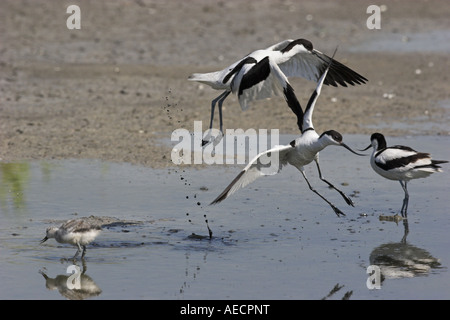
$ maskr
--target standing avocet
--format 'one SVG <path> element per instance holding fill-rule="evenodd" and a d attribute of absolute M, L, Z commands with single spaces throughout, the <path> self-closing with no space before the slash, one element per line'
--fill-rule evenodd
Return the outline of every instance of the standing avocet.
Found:
<path fill-rule="evenodd" d="M 413 179 L 424 178 L 435 172 L 441 172 L 439 164 L 449 162 L 444 160 L 432 160 L 429 153 L 418 152 L 407 146 L 398 145 L 387 147 L 386 140 L 384 136 L 380 133 L 373 133 L 370 138 L 371 144 L 366 148 L 362 152 L 373 146 L 373 150 L 370 161 L 371 166 L 375 172 L 387 179 L 399 181 L 405 193 L 401 210 L 401 215 L 406 218 L 409 199 L 409 195 L 407 189 L 407 182 Z"/>
<path fill-rule="evenodd" d="M 101 227 L 94 225 L 90 223 L 84 218 L 69 220 L 64 223 L 59 227 L 51 227 L 47 228 L 46 232 L 46 236 L 41 240 L 41 244 L 51 238 L 55 238 L 56 241 L 60 243 L 65 243 L 73 245 L 77 247 L 77 251 L 72 259 L 75 259 L 79 254 L 82 250 L 82 254 L 81 258 L 84 258 L 86 250 L 86 245 L 92 242 L 98 235 L 101 231 Z"/>
<path fill-rule="evenodd" d="M 302 117 L 297 107 L 298 103 L 287 77 L 300 77 L 317 82 L 329 63 L 333 63 L 323 83 L 327 85 L 347 87 L 347 84 L 353 85 L 366 83 L 367 79 L 339 62 L 314 49 L 312 43 L 304 38 L 295 40 L 286 40 L 261 50 L 256 50 L 223 70 L 207 73 L 193 73 L 187 80 L 195 81 L 206 84 L 217 90 L 225 90 L 211 103 L 210 134 L 212 128 L 216 102 L 219 108 L 220 132 L 223 132 L 222 109 L 223 102 L 230 93 L 237 94 L 240 105 L 243 111 L 248 109 L 250 101 L 268 98 L 274 95 L 278 95 L 282 92 L 289 106 L 298 118 L 300 131 Z M 202 143 L 204 145 L 209 142 L 210 137 L 206 137 Z"/>
<path fill-rule="evenodd" d="M 360 155 L 342 142 L 342 135 L 334 130 L 326 131 L 319 136 L 313 127 L 312 120 L 312 116 L 315 104 L 319 95 L 327 73 L 334 62 L 330 59 L 330 63 L 319 80 L 318 84 L 309 101 L 302 119 L 302 135 L 298 138 L 294 140 L 288 145 L 277 146 L 261 153 L 256 156 L 211 204 L 215 204 L 222 201 L 241 188 L 246 186 L 258 178 L 265 175 L 273 175 L 281 171 L 283 166 L 290 164 L 298 169 L 302 174 L 310 189 L 328 203 L 338 216 L 345 214 L 333 204 L 313 188 L 306 177 L 304 166 L 314 161 L 316 163 L 320 179 L 326 183 L 332 188 L 339 192 L 348 205 L 354 206 L 353 201 L 346 195 L 325 179 L 322 175 L 319 164 L 319 152 L 328 146 L 333 145 L 342 146 L 354 153 Z M 278 159 L 278 166 L 274 167 L 262 163 L 261 158 L 270 155 L 271 159 Z"/>

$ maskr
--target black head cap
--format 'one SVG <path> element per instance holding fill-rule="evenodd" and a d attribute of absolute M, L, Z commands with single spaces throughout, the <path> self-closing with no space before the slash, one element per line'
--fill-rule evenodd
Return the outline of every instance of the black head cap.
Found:
<path fill-rule="evenodd" d="M 378 144 L 378 150 L 385 149 L 387 145 L 386 142 L 384 135 L 380 133 L 373 133 L 371 136 L 370 141 L 376 140 Z"/>
<path fill-rule="evenodd" d="M 303 45 L 308 51 L 312 51 L 313 49 L 313 45 L 309 40 L 303 39 L 298 39 L 291 42 L 283 49 L 280 51 L 283 53 L 290 51 L 294 46 L 299 45 Z"/>
<path fill-rule="evenodd" d="M 334 141 L 341 143 L 343 139 L 342 135 L 338 132 L 334 130 L 329 130 L 324 132 L 323 132 L 320 137 L 324 136 L 322 135 L 327 135 L 331 137 Z"/>

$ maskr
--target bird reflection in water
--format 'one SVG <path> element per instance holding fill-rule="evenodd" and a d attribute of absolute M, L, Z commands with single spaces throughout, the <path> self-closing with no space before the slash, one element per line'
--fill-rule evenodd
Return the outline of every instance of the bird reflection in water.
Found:
<path fill-rule="evenodd" d="M 69 278 L 72 274 L 65 274 L 57 275 L 54 279 L 47 276 L 45 268 L 43 270 L 39 270 L 39 273 L 45 278 L 46 282 L 45 284 L 47 289 L 52 290 L 57 290 L 64 297 L 70 300 L 82 300 L 98 296 L 102 293 L 102 291 L 93 280 L 90 276 L 86 275 L 85 273 L 87 269 L 86 264 L 84 260 L 83 261 L 80 278 L 80 284 L 79 288 L 75 287 L 72 289 L 67 285 Z"/>
<path fill-rule="evenodd" d="M 375 248 L 371 253 L 369 258 L 370 264 L 380 267 L 381 275 L 381 283 L 386 279 L 392 279 L 409 278 L 428 275 L 432 270 L 441 268 L 441 264 L 438 259 L 434 257 L 426 250 L 408 243 L 406 239 L 409 232 L 408 220 L 402 220 L 404 228 L 404 233 L 400 242 L 396 243 L 389 243 L 383 244 Z"/>

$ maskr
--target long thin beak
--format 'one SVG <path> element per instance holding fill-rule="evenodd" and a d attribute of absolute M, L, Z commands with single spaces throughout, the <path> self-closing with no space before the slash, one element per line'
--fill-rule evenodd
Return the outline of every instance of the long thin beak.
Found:
<path fill-rule="evenodd" d="M 365 154 L 361 154 L 354 151 L 348 146 L 344 143 L 341 143 L 341 147 L 342 146 L 350 151 L 355 154 L 361 156 L 368 156 Z M 365 150 L 360 150 L 363 151 Z"/>
<path fill-rule="evenodd" d="M 372 147 L 371 143 L 369 146 L 364 149 L 360 150 L 358 148 L 358 151 L 365 151 L 369 149 L 371 147 Z"/>
<path fill-rule="evenodd" d="M 41 244 L 48 240 L 48 237 L 47 236 L 43 238 L 40 242 L 40 244 Z"/>

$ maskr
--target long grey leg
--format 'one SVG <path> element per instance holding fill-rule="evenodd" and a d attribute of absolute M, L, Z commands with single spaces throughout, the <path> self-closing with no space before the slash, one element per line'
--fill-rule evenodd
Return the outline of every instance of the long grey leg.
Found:
<path fill-rule="evenodd" d="M 407 217 L 407 211 L 409 199 L 409 195 L 407 189 L 407 181 L 402 182 L 404 181 L 399 181 L 405 193 L 405 196 L 403 200 L 403 204 L 401 210 L 402 217 Z"/>
<path fill-rule="evenodd" d="M 219 113 L 220 131 L 223 135 L 223 127 L 222 110 L 222 105 L 227 96 L 232 92 L 230 91 L 226 91 L 222 98 L 218 101 Z"/>
<path fill-rule="evenodd" d="M 81 246 L 78 242 L 77 245 L 77 251 L 73 257 L 72 259 L 76 259 L 76 258 L 82 250 Z"/>
<path fill-rule="evenodd" d="M 231 91 L 225 91 L 213 100 L 212 99 L 211 108 L 211 114 L 210 121 L 209 132 L 207 136 L 208 140 L 206 138 L 202 140 L 202 146 L 204 146 L 210 142 L 209 139 L 213 125 L 215 106 L 218 101 L 219 105 L 219 113 L 221 130 L 222 132 L 222 104 L 224 99 L 228 96 Z"/>
<path fill-rule="evenodd" d="M 345 193 L 338 189 L 332 184 L 325 179 L 322 174 L 320 169 L 318 156 L 314 159 L 318 170 L 320 179 L 326 183 L 332 188 L 339 192 L 340 194 L 344 199 L 348 205 L 354 206 L 354 204 L 353 202 Z"/>
<path fill-rule="evenodd" d="M 402 238 L 401 243 L 406 243 L 406 239 L 409 232 L 409 229 L 408 220 L 406 219 L 403 220 L 404 230 L 404 234 Z"/>
<path fill-rule="evenodd" d="M 329 201 L 314 189 L 309 182 L 307 178 L 303 168 L 300 170 L 310 189 L 312 191 L 322 198 L 323 200 L 329 204 L 339 218 L 340 215 L 345 215 L 341 210 L 336 207 Z"/>
<path fill-rule="evenodd" d="M 81 258 L 83 259 L 85 255 L 86 251 L 86 247 L 84 244 Z"/>

